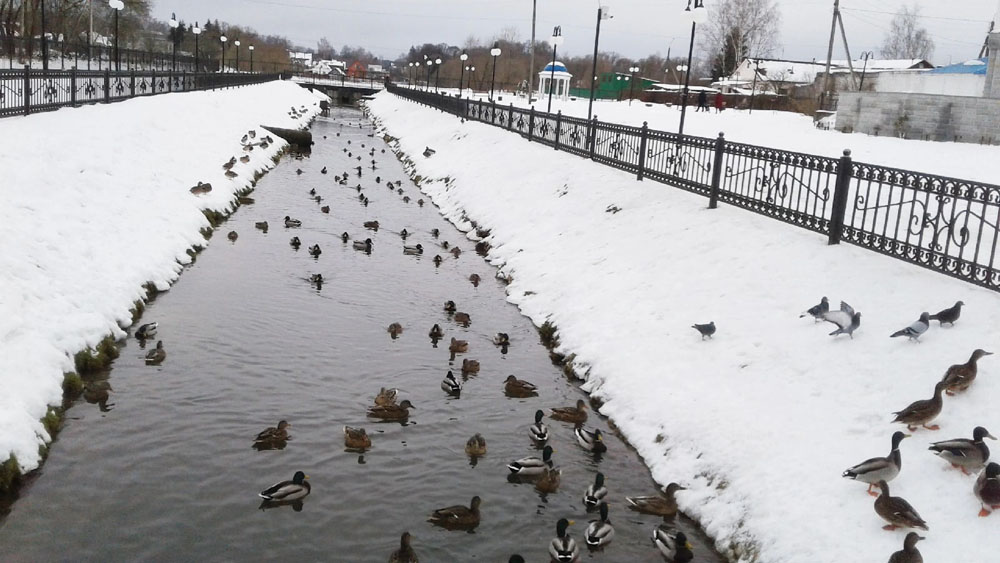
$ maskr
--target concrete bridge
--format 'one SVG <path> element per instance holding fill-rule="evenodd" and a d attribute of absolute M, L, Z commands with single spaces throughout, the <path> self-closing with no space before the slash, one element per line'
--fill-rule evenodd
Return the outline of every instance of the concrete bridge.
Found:
<path fill-rule="evenodd" d="M 383 81 L 373 79 L 369 80 L 348 79 L 338 80 L 296 75 L 292 77 L 292 81 L 297 83 L 306 88 L 318 90 L 327 95 L 337 104 L 344 105 L 356 105 L 362 97 L 372 95 L 385 88 Z"/>

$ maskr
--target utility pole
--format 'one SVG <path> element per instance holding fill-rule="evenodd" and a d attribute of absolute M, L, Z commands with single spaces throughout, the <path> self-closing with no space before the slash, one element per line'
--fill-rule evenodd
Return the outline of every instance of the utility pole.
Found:
<path fill-rule="evenodd" d="M 846 33 L 841 14 L 837 10 L 837 20 L 839 25 L 847 59 L 849 69 L 853 85 L 855 89 L 858 89 L 858 83 L 855 74 L 851 55 L 850 54 Z"/>
<path fill-rule="evenodd" d="M 537 0 L 532 0 L 533 7 L 532 14 L 532 29 L 530 49 L 530 60 L 528 72 L 529 73 L 527 97 L 528 101 L 530 104 L 533 90 L 534 64 L 535 46 Z"/>
<path fill-rule="evenodd" d="M 830 91 L 831 77 L 831 66 L 833 51 L 833 47 L 835 38 L 837 23 L 839 16 L 839 4 L 840 0 L 834 0 L 834 5 L 830 36 L 828 45 L 828 49 L 826 65 L 826 74 L 824 82 L 824 95 Z"/>

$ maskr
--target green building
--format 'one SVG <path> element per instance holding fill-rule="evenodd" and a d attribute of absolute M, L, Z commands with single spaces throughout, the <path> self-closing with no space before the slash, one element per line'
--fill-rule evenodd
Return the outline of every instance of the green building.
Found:
<path fill-rule="evenodd" d="M 648 78 L 636 77 L 634 86 L 632 80 L 632 75 L 626 73 L 612 72 L 607 72 L 599 74 L 597 91 L 595 95 L 595 99 L 611 99 L 620 100 L 629 99 L 630 94 L 638 98 L 642 90 L 649 88 L 657 82 Z M 589 98 L 591 90 L 584 88 L 570 88 L 570 96 L 582 98 Z"/>

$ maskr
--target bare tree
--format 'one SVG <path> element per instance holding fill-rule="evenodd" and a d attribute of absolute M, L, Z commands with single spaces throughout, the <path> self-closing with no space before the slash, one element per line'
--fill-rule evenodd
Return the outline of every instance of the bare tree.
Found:
<path fill-rule="evenodd" d="M 920 8 L 915 4 L 911 8 L 903 5 L 893 19 L 882 46 L 881 55 L 888 59 L 928 59 L 932 56 L 934 49 L 934 43 L 925 27 L 918 27 L 918 19 L 920 15 Z"/>
<path fill-rule="evenodd" d="M 709 53 L 713 63 L 713 73 L 723 76 L 728 75 L 747 57 L 760 57 L 769 55 L 779 46 L 779 29 L 781 22 L 781 14 L 775 0 L 722 0 L 711 7 L 709 21 L 698 28 L 702 32 L 702 47 Z"/>

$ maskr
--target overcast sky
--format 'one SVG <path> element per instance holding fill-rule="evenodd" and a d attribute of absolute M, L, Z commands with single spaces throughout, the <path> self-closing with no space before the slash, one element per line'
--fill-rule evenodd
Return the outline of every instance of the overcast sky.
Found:
<path fill-rule="evenodd" d="M 208 18 L 251 27 L 262 33 L 283 35 L 299 46 L 312 47 L 324 36 L 338 49 L 345 44 L 362 46 L 384 58 L 394 59 L 412 46 L 427 43 L 445 43 L 462 46 L 471 35 L 485 41 L 498 35 L 504 28 L 515 28 L 522 40 L 530 39 L 532 0 L 154 0 L 154 15 L 166 21 L 172 12 L 187 22 Z M 622 56 L 636 58 L 654 53 L 678 55 L 687 51 L 690 30 L 678 20 L 688 0 L 606 0 L 614 19 L 601 23 L 601 51 L 615 51 Z M 921 21 L 935 40 L 934 64 L 959 62 L 976 56 L 1000 4 L 999 0 L 907 0 L 921 8 Z M 780 48 L 774 57 L 798 60 L 825 59 L 834 0 L 776 0 L 782 14 Z M 565 41 L 561 50 L 576 56 L 592 53 L 598 0 L 537 0 L 537 40 L 550 36 L 554 25 L 561 25 Z M 840 0 L 843 18 L 852 55 L 856 58 L 862 51 L 871 50 L 877 54 L 893 14 L 905 3 L 900 0 Z M 834 58 L 845 58 L 838 34 Z M 705 0 L 709 8 L 716 0 Z"/>

